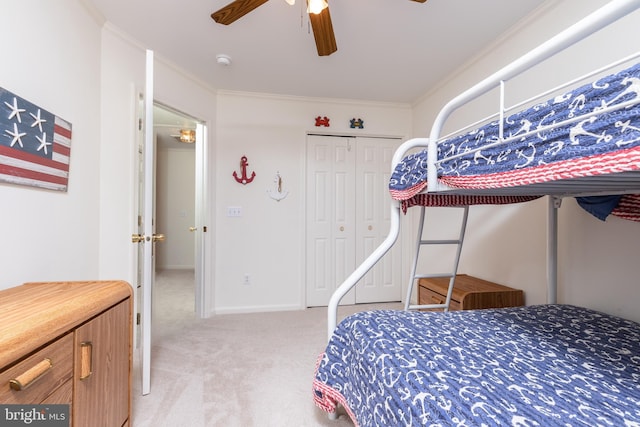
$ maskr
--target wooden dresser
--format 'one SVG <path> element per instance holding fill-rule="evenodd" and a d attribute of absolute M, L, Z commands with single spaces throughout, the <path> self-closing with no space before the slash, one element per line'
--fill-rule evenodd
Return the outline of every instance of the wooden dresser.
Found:
<path fill-rule="evenodd" d="M 463 274 L 459 274 L 456 278 L 449 307 L 450 310 L 461 310 L 491 308 L 499 308 L 524 305 L 524 296 L 522 291 Z M 419 280 L 419 304 L 441 304 L 445 302 L 449 284 L 449 278 L 424 278 Z"/>
<path fill-rule="evenodd" d="M 71 427 L 116 427 L 129 426 L 131 410 L 132 334 L 132 292 L 129 284 L 122 281 L 94 281 L 90 282 L 61 282 L 31 283 L 0 291 L 0 402 L 4 404 L 70 404 Z"/>

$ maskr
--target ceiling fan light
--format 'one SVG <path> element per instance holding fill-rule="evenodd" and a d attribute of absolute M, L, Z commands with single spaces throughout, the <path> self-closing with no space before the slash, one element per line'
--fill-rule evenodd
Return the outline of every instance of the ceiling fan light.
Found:
<path fill-rule="evenodd" d="M 295 0 L 285 0 L 289 5 L 293 5 L 295 4 Z"/>
<path fill-rule="evenodd" d="M 308 6 L 307 11 L 308 13 L 319 14 L 325 9 L 329 6 L 326 0 L 308 0 Z"/>

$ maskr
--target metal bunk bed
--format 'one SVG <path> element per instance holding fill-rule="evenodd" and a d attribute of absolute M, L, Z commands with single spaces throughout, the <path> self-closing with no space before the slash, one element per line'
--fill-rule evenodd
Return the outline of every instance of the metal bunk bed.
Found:
<path fill-rule="evenodd" d="M 505 83 L 528 69 L 614 22 L 640 7 L 640 0 L 614 0 L 528 53 L 454 98 L 442 108 L 435 120 L 428 138 L 414 138 L 402 144 L 393 156 L 392 165 L 394 169 L 407 154 L 419 148 L 427 147 L 428 175 L 426 187 L 421 193 L 440 195 L 455 195 L 475 197 L 503 195 L 508 196 L 550 196 L 548 206 L 547 267 L 548 272 L 547 295 L 548 303 L 556 303 L 557 284 L 557 210 L 563 197 L 569 196 L 640 193 L 640 162 L 624 171 L 598 176 L 587 176 L 499 188 L 479 189 L 467 189 L 453 188 L 441 182 L 438 176 L 438 165 L 447 159 L 438 158 L 438 144 L 442 141 L 441 132 L 445 122 L 452 112 L 474 99 L 496 88 L 500 89 L 500 105 L 497 115 L 500 119 L 500 143 L 509 142 L 501 133 L 506 109 L 504 91 Z M 387 237 L 377 248 L 333 293 L 328 306 L 328 335 L 330 339 L 337 325 L 337 309 L 342 298 L 386 253 L 395 243 L 400 232 L 401 202 L 393 200 L 391 207 L 391 225 Z M 418 308 L 427 306 L 410 306 L 408 301 L 417 275 L 415 269 L 419 248 L 423 244 L 440 243 L 423 241 L 419 234 L 416 254 L 405 309 Z M 447 299 L 444 304 L 428 306 L 447 309 L 454 283 L 459 255 L 459 250 L 454 263 Z M 465 212 L 459 240 L 447 243 L 462 245 L 466 220 Z M 567 83 L 563 87 L 573 85 L 579 80 L 600 73 L 604 70 L 596 70 L 588 75 Z M 615 108 L 625 108 L 639 103 L 638 99 Z M 519 105 L 531 104 L 532 100 L 526 100 Z M 556 92 L 559 88 L 554 88 L 544 94 Z M 421 225 L 424 220 L 424 210 L 421 216 Z M 621 63 L 631 59 L 626 57 Z"/>

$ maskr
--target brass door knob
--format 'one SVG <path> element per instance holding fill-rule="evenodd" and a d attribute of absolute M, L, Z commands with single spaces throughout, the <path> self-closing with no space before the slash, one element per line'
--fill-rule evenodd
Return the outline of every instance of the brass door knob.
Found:
<path fill-rule="evenodd" d="M 140 234 L 132 234 L 131 239 L 132 243 L 139 243 L 143 241 L 144 241 L 144 236 Z"/>
<path fill-rule="evenodd" d="M 189 227 L 189 231 L 192 232 L 196 231 L 197 229 L 197 227 Z"/>
<path fill-rule="evenodd" d="M 165 241 L 165 235 L 163 234 L 153 234 L 152 238 L 153 240 L 153 242 L 160 242 Z"/>

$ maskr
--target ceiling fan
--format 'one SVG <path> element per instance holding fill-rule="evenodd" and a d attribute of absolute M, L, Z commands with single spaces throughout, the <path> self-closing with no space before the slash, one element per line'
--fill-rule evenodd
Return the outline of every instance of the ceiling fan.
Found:
<path fill-rule="evenodd" d="M 318 54 L 320 56 L 327 56 L 337 51 L 337 46 L 327 2 L 324 0 L 318 0 L 321 5 L 316 7 L 316 0 L 307 0 L 308 10 L 309 17 L 313 31 Z M 210 15 L 214 21 L 220 24 L 228 25 L 247 14 L 268 1 L 269 0 L 235 0 Z M 416 2 L 423 3 L 428 0 L 411 0 Z M 293 4 L 295 0 L 286 0 L 289 4 Z"/>

